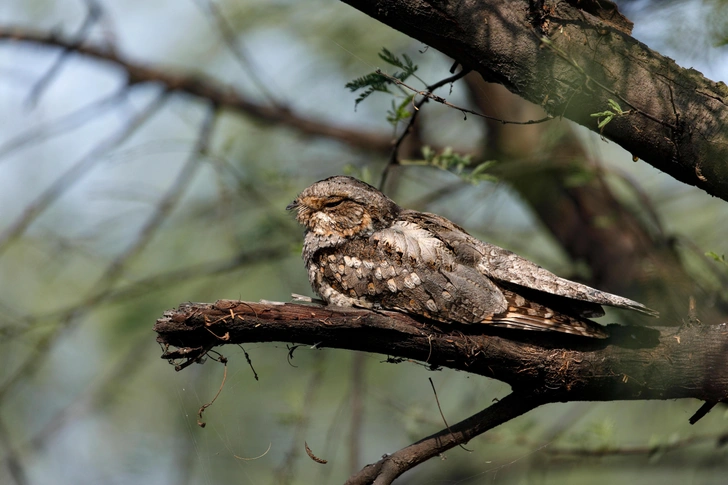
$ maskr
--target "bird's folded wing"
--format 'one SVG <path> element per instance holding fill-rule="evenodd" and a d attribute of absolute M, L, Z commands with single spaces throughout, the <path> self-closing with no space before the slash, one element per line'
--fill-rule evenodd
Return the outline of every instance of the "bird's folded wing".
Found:
<path fill-rule="evenodd" d="M 658 312 L 647 307 L 640 303 L 627 298 L 605 292 L 557 276 L 538 265 L 509 251 L 494 245 L 475 240 L 480 247 L 483 257 L 477 265 L 478 270 L 490 278 L 518 285 L 551 294 L 613 307 L 629 309 L 654 317 L 659 316 Z"/>
<path fill-rule="evenodd" d="M 435 214 L 404 211 L 400 217 L 415 222 L 452 248 L 458 261 L 463 264 L 473 266 L 484 275 L 498 283 L 503 282 L 574 300 L 633 310 L 656 318 L 659 313 L 638 302 L 559 277 L 538 265 L 512 252 L 491 244 L 483 242 L 469 235 L 465 230 L 448 220 Z M 585 316 L 595 317 L 603 315 L 603 311 L 595 306 L 585 306 L 581 308 L 575 308 L 576 312 Z"/>

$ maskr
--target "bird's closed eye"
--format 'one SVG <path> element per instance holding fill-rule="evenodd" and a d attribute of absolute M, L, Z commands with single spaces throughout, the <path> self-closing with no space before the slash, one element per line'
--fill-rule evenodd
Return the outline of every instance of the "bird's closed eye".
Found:
<path fill-rule="evenodd" d="M 331 207 L 335 207 L 341 204 L 345 199 L 333 199 L 335 200 L 330 200 L 325 203 L 324 202 L 324 207 L 331 208 Z"/>

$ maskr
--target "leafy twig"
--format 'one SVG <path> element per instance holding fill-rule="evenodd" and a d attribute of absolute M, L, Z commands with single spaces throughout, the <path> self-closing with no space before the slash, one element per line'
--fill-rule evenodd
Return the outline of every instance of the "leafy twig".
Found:
<path fill-rule="evenodd" d="M 355 107 L 375 92 L 391 93 L 388 88 L 395 83 L 388 79 L 377 74 L 381 71 L 377 70 L 375 73 L 371 73 L 353 80 L 344 86 L 354 92 L 361 89 L 365 89 L 355 101 Z M 383 48 L 381 53 L 378 54 L 383 61 L 402 70 L 394 73 L 391 78 L 403 81 L 414 75 L 418 68 L 407 54 L 403 54 L 401 59 L 386 48 Z"/>
<path fill-rule="evenodd" d="M 611 109 L 606 110 L 601 112 L 593 113 L 589 116 L 596 117 L 598 122 L 598 127 L 601 133 L 604 127 L 612 121 L 615 117 L 624 116 L 631 114 L 631 110 L 624 111 L 617 102 L 612 99 L 608 99 L 608 104 Z"/>
<path fill-rule="evenodd" d="M 423 97 L 420 101 L 413 105 L 413 111 L 406 111 L 406 115 L 403 113 L 397 113 L 402 118 L 394 118 L 395 123 L 402 119 L 409 117 L 409 122 L 406 127 L 397 139 L 392 149 L 388 163 L 383 172 L 380 180 L 379 189 L 383 190 L 392 166 L 399 164 L 399 150 L 404 140 L 411 132 L 420 110 L 423 105 L 428 101 L 429 97 Z M 447 78 L 441 80 L 427 87 L 426 90 L 430 93 L 441 87 L 459 80 L 471 71 L 464 68 L 462 71 Z M 406 99 L 408 106 L 413 99 L 414 96 L 408 96 Z M 404 107 L 404 102 L 400 106 Z"/>
<path fill-rule="evenodd" d="M 444 98 L 433 94 L 427 91 L 420 91 L 396 78 L 377 69 L 376 74 L 384 77 L 396 84 L 414 92 L 418 95 L 424 96 L 434 101 L 462 112 L 466 115 L 471 114 L 482 118 L 494 120 L 504 124 L 528 125 L 541 123 L 549 121 L 553 119 L 553 117 L 549 115 L 543 118 L 536 120 L 519 121 L 507 120 L 487 115 L 465 108 L 453 104 L 449 102 Z"/>

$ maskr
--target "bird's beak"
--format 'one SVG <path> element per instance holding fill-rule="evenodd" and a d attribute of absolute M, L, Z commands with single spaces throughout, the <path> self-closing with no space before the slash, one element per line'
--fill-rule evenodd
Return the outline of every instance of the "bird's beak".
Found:
<path fill-rule="evenodd" d="M 296 199 L 287 206 L 285 210 L 290 211 L 298 208 L 300 204 L 299 203 L 297 199 Z"/>

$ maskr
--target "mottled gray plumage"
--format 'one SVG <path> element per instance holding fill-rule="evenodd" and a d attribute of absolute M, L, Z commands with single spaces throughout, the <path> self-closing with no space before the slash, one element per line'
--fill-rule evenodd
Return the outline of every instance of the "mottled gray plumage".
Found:
<path fill-rule="evenodd" d="M 509 251 L 478 240 L 450 221 L 437 215 L 404 209 L 370 185 L 350 177 L 336 176 L 318 182 L 305 189 L 286 209 L 297 209 L 297 220 L 306 228 L 303 255 L 313 289 L 330 305 L 398 310 L 443 322 L 470 324 L 482 323 L 528 330 L 549 330 L 600 338 L 608 337 L 605 328 L 587 319 L 604 315 L 601 305 L 625 308 L 656 317 L 656 312 L 637 302 L 564 279 Z"/>

